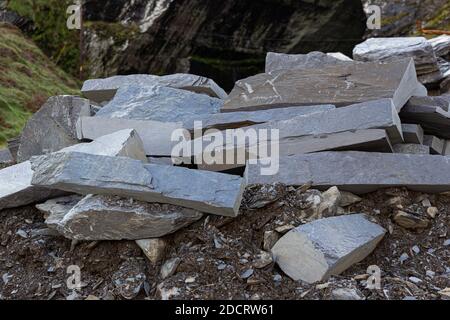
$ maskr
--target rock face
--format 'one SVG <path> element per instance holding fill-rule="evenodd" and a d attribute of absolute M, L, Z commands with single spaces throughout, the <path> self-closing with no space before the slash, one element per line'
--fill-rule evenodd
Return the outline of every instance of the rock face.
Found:
<path fill-rule="evenodd" d="M 88 194 L 115 195 L 123 197 L 129 197 L 146 202 L 154 202 L 178 205 L 208 213 L 229 216 L 237 216 L 246 180 L 241 177 L 169 166 L 147 165 L 140 161 L 119 157 L 108 157 L 71 152 L 73 153 L 60 153 L 37 157 L 32 159 L 34 173 L 33 178 L 33 185 L 40 186 L 88 195 Z"/>
<path fill-rule="evenodd" d="M 102 103 L 113 99 L 118 89 L 122 87 L 133 86 L 133 87 L 154 86 L 165 86 L 177 89 L 181 89 L 198 93 L 202 93 L 216 98 L 225 99 L 227 96 L 226 92 L 216 84 L 213 80 L 195 75 L 185 74 L 175 74 L 161 77 L 152 75 L 137 74 L 139 75 L 117 76 L 104 79 L 95 79 L 85 81 L 81 90 L 84 95 L 89 99 L 98 103 Z"/>
<path fill-rule="evenodd" d="M 119 88 L 113 100 L 97 112 L 96 117 L 118 118 L 123 119 L 146 120 L 150 120 L 166 122 L 173 122 L 180 121 L 184 118 L 190 116 L 204 114 L 213 114 L 219 112 L 223 104 L 222 100 L 216 98 L 212 98 L 205 95 L 188 92 L 183 90 L 157 86 L 140 87 L 131 86 Z"/>
<path fill-rule="evenodd" d="M 395 154 L 356 152 L 323 152 L 314 154 L 300 155 L 280 158 L 279 171 L 276 175 L 268 176 L 261 175 L 259 165 L 250 165 L 248 174 L 249 184 L 264 184 L 281 183 L 294 186 L 302 186 L 312 181 L 312 185 L 319 188 L 327 188 L 336 185 L 340 190 L 353 192 L 359 194 L 375 191 L 380 188 L 403 186 L 415 191 L 426 192 L 441 192 L 450 191 L 450 158 L 430 155 Z"/>
<path fill-rule="evenodd" d="M 313 283 L 326 280 L 333 275 L 338 275 L 354 264 L 361 261 L 371 253 L 382 239 L 386 232 L 382 227 L 369 221 L 363 214 L 355 214 L 328 218 L 315 221 L 301 226 L 291 231 L 279 240 L 271 250 L 275 261 L 285 273 L 295 281 L 301 280 L 308 283 Z"/>
<path fill-rule="evenodd" d="M 279 70 L 258 75 L 238 81 L 222 109 L 222 112 L 245 111 L 284 107 L 296 105 L 327 104 L 333 104 L 339 107 L 357 103 L 385 98 L 393 99 L 398 112 L 416 91 L 418 86 L 414 64 L 411 58 L 393 63 L 381 63 L 377 62 L 363 63 L 350 63 L 343 65 L 326 65 L 320 68 L 308 68 L 293 70 Z"/>
<path fill-rule="evenodd" d="M 202 213 L 194 210 L 166 204 L 148 203 L 111 196 L 97 196 L 89 195 L 83 199 L 67 212 L 59 222 L 57 228 L 65 237 L 78 240 L 134 240 L 160 237 L 174 232 L 200 219 L 203 215 Z"/>
<path fill-rule="evenodd" d="M 91 116 L 90 104 L 88 100 L 73 96 L 57 96 L 50 98 L 42 107 L 27 123 L 21 135 L 21 140 L 17 156 L 17 162 L 22 162 L 27 160 L 33 156 L 57 151 L 61 149 L 78 143 L 76 136 L 76 122 L 80 116 Z"/>
<path fill-rule="evenodd" d="M 86 2 L 85 19 L 92 21 L 85 34 L 85 48 L 92 77 L 102 77 L 118 74 L 145 73 L 155 74 L 181 72 L 196 74 L 216 79 L 223 88 L 230 89 L 235 81 L 262 71 L 264 67 L 264 56 L 267 51 L 294 53 L 305 53 L 315 50 L 327 52 L 342 52 L 349 55 L 353 47 L 363 35 L 366 27 L 366 21 L 361 2 L 356 0 L 338 0 L 329 2 L 293 1 L 273 1 L 256 3 L 249 1 L 231 0 L 226 2 L 190 0 L 175 1 L 169 0 L 146 1 L 142 0 L 98 0 Z M 101 21 L 121 29 L 120 33 L 109 32 Z M 186 12 L 194 13 L 186 17 Z"/>

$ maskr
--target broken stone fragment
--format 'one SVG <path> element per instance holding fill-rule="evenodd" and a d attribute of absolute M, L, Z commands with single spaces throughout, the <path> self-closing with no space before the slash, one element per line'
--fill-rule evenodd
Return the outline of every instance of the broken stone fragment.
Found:
<path fill-rule="evenodd" d="M 78 143 L 76 132 L 76 124 L 79 117 L 84 116 L 91 116 L 90 104 L 88 100 L 74 96 L 56 96 L 48 99 L 41 109 L 32 116 L 28 121 L 22 133 L 19 147 L 17 155 L 17 162 L 23 162 L 34 156 L 58 151 L 64 148 Z"/>
<path fill-rule="evenodd" d="M 338 275 L 356 263 L 360 262 L 372 252 L 384 236 L 386 232 L 382 227 L 369 221 L 363 214 L 354 214 L 317 220 L 301 226 L 293 230 L 280 239 L 272 249 L 274 260 L 286 274 L 295 281 L 301 280 L 308 283 L 314 283 L 326 280 L 333 275 Z"/>
<path fill-rule="evenodd" d="M 353 288 L 338 288 L 334 290 L 333 290 L 331 294 L 333 300 L 344 300 L 348 301 L 353 300 L 364 300 L 364 296 L 357 289 Z"/>
<path fill-rule="evenodd" d="M 428 40 L 428 41 L 432 47 L 437 57 L 444 57 L 450 54 L 450 35 L 442 35 Z"/>
<path fill-rule="evenodd" d="M 349 192 L 343 191 L 340 192 L 341 196 L 339 206 L 343 207 L 347 207 L 362 201 L 362 198 Z"/>
<path fill-rule="evenodd" d="M 270 252 L 272 248 L 275 244 L 280 238 L 280 236 L 278 232 L 274 231 L 266 231 L 264 232 L 263 241 L 263 249 Z"/>
<path fill-rule="evenodd" d="M 5 149 L 0 149 L 0 169 L 4 169 L 3 168 L 11 165 L 14 163 L 14 159 L 9 149 L 7 148 Z"/>
<path fill-rule="evenodd" d="M 181 262 L 181 259 L 177 257 L 167 260 L 162 266 L 160 272 L 160 276 L 163 280 L 172 276 L 175 274 L 178 267 Z"/>
<path fill-rule="evenodd" d="M 398 211 L 395 215 L 394 217 L 394 221 L 403 228 L 416 230 L 417 229 L 424 229 L 428 227 L 430 221 L 426 218 L 422 217 L 418 215 L 402 211 Z"/>
<path fill-rule="evenodd" d="M 221 88 L 212 80 L 204 77 L 188 74 L 175 74 L 159 77 L 160 76 L 151 75 L 135 74 L 137 75 L 118 76 L 102 79 L 94 79 L 85 81 L 81 90 L 84 95 L 89 99 L 98 103 L 102 103 L 111 100 L 115 95 L 119 88 L 129 86 L 141 87 L 158 85 L 200 93 L 221 99 L 225 99 L 227 96 L 226 92 Z"/>
<path fill-rule="evenodd" d="M 338 188 L 337 187 L 333 187 L 322 193 L 322 200 L 318 208 L 318 217 L 322 218 L 323 217 L 330 217 L 336 215 L 341 199 L 341 194 Z"/>
<path fill-rule="evenodd" d="M 167 246 L 167 242 L 164 239 L 160 238 L 157 238 L 153 239 L 146 239 L 136 240 L 136 244 L 141 248 L 145 255 L 153 264 L 157 264 L 159 262 L 163 260 Z"/>
<path fill-rule="evenodd" d="M 65 194 L 64 192 L 33 186 L 31 184 L 33 173 L 30 161 L 25 162 L 0 170 L 0 209 L 18 207 L 53 198 L 59 197 Z M 78 144 L 59 151 L 59 153 L 74 151 L 104 155 L 117 156 L 117 155 L 135 157 L 143 161 L 146 160 L 143 150 L 142 142 L 133 129 L 126 129 L 100 138 L 96 141 L 89 143 Z"/>
<path fill-rule="evenodd" d="M 450 157 L 424 155 L 355 152 L 325 152 L 285 157 L 279 157 L 279 171 L 274 175 L 261 175 L 260 165 L 249 165 L 248 170 L 248 178 L 249 184 L 263 184 L 282 183 L 288 186 L 300 186 L 312 181 L 313 186 L 322 189 L 332 186 L 336 186 L 341 190 L 361 194 L 374 191 L 381 188 L 398 187 L 403 186 L 415 191 L 435 193 L 450 191 Z"/>
<path fill-rule="evenodd" d="M 445 151 L 445 145 L 446 141 L 434 136 L 429 135 L 425 135 L 424 138 L 424 145 L 428 146 L 431 154 L 443 155 Z"/>
<path fill-rule="evenodd" d="M 111 196 L 99 196 L 89 195 L 76 204 L 57 224 L 57 229 L 66 237 L 70 239 L 95 241 L 98 240 L 136 240 L 150 238 L 156 238 L 170 234 L 200 219 L 203 215 L 202 213 L 194 210 L 171 205 L 154 203 L 148 203 Z"/>
<path fill-rule="evenodd" d="M 44 214 L 45 222 L 49 228 L 56 230 L 61 232 L 60 223 L 67 214 L 83 197 L 79 195 L 69 195 L 71 196 L 61 197 L 49 200 L 44 203 L 36 205 L 36 208 Z"/>
<path fill-rule="evenodd" d="M 281 184 L 276 184 L 272 185 L 257 185 L 249 186 L 245 191 L 243 202 L 243 206 L 249 209 L 258 209 L 263 208 L 275 202 L 284 196 L 286 192 L 286 187 Z"/>
<path fill-rule="evenodd" d="M 366 63 L 348 63 L 336 65 L 325 65 L 319 68 L 307 68 L 296 70 L 279 70 L 268 73 L 261 74 L 238 81 L 222 108 L 222 112 L 247 111 L 316 104 L 332 104 L 340 107 L 372 100 L 387 98 L 393 99 L 397 112 L 401 109 L 413 94 L 417 94 L 418 84 L 413 59 L 405 59 L 400 61 L 389 63 L 372 62 Z"/>
<path fill-rule="evenodd" d="M 218 113 L 223 104 L 223 100 L 182 90 L 158 86 L 154 86 L 140 87 L 131 86 L 119 88 L 113 100 L 106 105 L 97 113 L 95 117 L 117 118 L 122 119 L 145 120 L 149 120 L 165 122 L 178 122 L 190 116 Z"/>
<path fill-rule="evenodd" d="M 58 153 L 32 158 L 34 174 L 33 179 L 33 185 L 45 187 L 82 194 L 116 195 L 127 198 L 132 198 L 146 202 L 152 202 L 172 204 L 194 209 L 202 212 L 228 216 L 237 216 L 247 179 L 236 176 L 177 167 L 145 164 L 141 161 L 120 157 L 110 157 L 86 154 L 75 152 Z"/>
<path fill-rule="evenodd" d="M 423 130 L 420 125 L 414 124 L 402 124 L 402 130 L 405 144 L 423 144 L 423 140 L 424 134 Z"/>
<path fill-rule="evenodd" d="M 418 144 L 396 144 L 398 145 L 394 145 L 394 153 L 409 154 L 430 154 L 430 147 L 426 145 Z"/>

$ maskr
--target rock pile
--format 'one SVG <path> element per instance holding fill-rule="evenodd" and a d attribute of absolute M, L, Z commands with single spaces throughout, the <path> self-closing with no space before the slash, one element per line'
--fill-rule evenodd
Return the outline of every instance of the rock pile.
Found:
<path fill-rule="evenodd" d="M 7 168 L 0 170 L 0 209 L 36 204 L 45 217 L 49 228 L 72 240 L 135 240 L 152 263 L 159 262 L 167 245 L 161 237 L 174 233 L 210 214 L 234 218 L 238 216 L 245 190 L 253 199 L 242 203 L 247 210 L 261 208 L 284 197 L 285 186 L 295 189 L 296 196 L 291 200 L 308 212 L 308 219 L 302 224 L 280 226 L 277 230 L 266 232 L 256 268 L 263 268 L 274 261 L 292 279 L 313 283 L 341 273 L 370 254 L 387 232 L 363 212 L 344 213 L 342 208 L 361 200 L 357 195 L 388 187 L 406 187 L 412 190 L 432 193 L 450 191 L 450 100 L 449 96 L 429 96 L 417 77 L 416 68 L 422 81 L 440 72 L 437 56 L 448 58 L 447 38 L 426 41 L 414 38 L 392 40 L 373 39 L 355 49 L 355 61 L 340 54 L 311 53 L 307 55 L 267 54 L 267 72 L 238 81 L 229 96 L 212 80 L 192 75 L 178 74 L 170 76 L 133 75 L 86 81 L 82 90 L 87 99 L 70 96 L 52 97 L 28 122 L 21 136 L 16 160 L 7 149 L 0 152 L 0 163 Z M 231 146 L 222 142 L 215 143 L 214 152 L 222 155 L 244 149 L 247 161 L 252 156 L 261 161 L 223 164 L 195 162 L 209 150 L 202 142 L 212 138 L 211 128 L 217 138 L 236 128 L 278 132 L 276 137 L 266 137 L 253 141 L 243 140 Z M 279 150 L 274 159 L 278 161 L 279 169 L 268 176 L 261 174 L 265 158 L 257 151 L 270 143 L 277 143 Z M 181 130 L 187 146 L 194 146 L 194 151 L 178 156 L 174 154 L 173 132 Z M 161 273 L 165 279 L 175 273 L 180 260 L 165 262 Z M 399 225 L 409 226 L 408 212 L 399 211 L 395 220 Z M 198 131 L 198 121 L 202 124 L 199 136 L 190 136 Z M 249 268 L 243 277 L 248 279 L 253 271 Z M 216 238 L 215 245 L 221 247 L 221 240 Z"/>

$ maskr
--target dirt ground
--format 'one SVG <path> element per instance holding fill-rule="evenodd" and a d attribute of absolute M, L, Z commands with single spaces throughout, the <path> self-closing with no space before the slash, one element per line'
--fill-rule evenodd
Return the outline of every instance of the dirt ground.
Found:
<path fill-rule="evenodd" d="M 238 219 L 208 216 L 187 228 L 165 238 L 169 244 L 165 254 L 165 260 L 178 257 L 181 261 L 174 275 L 164 280 L 160 278 L 161 263 L 152 266 L 134 241 L 72 243 L 67 239 L 48 235 L 42 214 L 33 206 L 0 211 L 0 299 L 7 299 L 159 299 L 163 298 L 182 299 L 333 299 L 332 290 L 339 288 L 352 288 L 362 299 L 449 299 L 442 291 L 450 286 L 450 264 L 449 227 L 450 195 L 424 195 L 401 189 L 382 190 L 364 197 L 362 202 L 347 208 L 339 214 L 364 213 L 388 230 L 386 236 L 371 255 L 342 274 L 323 283 L 312 285 L 291 281 L 273 262 L 258 270 L 257 256 L 263 246 L 264 232 L 286 225 L 297 225 L 307 222 L 309 218 L 301 208 L 302 203 L 292 198 L 298 191 L 291 188 L 285 188 L 274 202 L 261 209 L 253 210 L 243 209 Z M 421 230 L 411 231 L 398 226 L 392 219 L 393 214 L 400 204 L 406 211 L 430 221 L 429 226 Z M 376 264 L 381 270 L 381 290 L 366 290 L 367 268 Z M 66 269 L 73 264 L 81 268 L 82 289 L 75 291 L 68 289 L 66 283 L 69 276 Z M 440 210 L 435 218 L 425 218 L 423 199 L 429 199 L 431 204 Z M 243 206 L 254 200 L 255 193 L 248 191 Z"/>

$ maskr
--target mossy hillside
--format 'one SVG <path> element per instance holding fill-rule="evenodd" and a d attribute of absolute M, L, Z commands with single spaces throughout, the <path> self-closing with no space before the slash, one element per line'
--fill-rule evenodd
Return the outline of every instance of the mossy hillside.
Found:
<path fill-rule="evenodd" d="M 26 38 L 17 28 L 4 24 L 0 24 L 0 145 L 4 145 L 7 140 L 20 134 L 22 129 L 30 115 L 41 107 L 41 106 L 50 96 L 64 94 L 79 94 L 79 83 L 56 66 L 31 40 Z"/>

